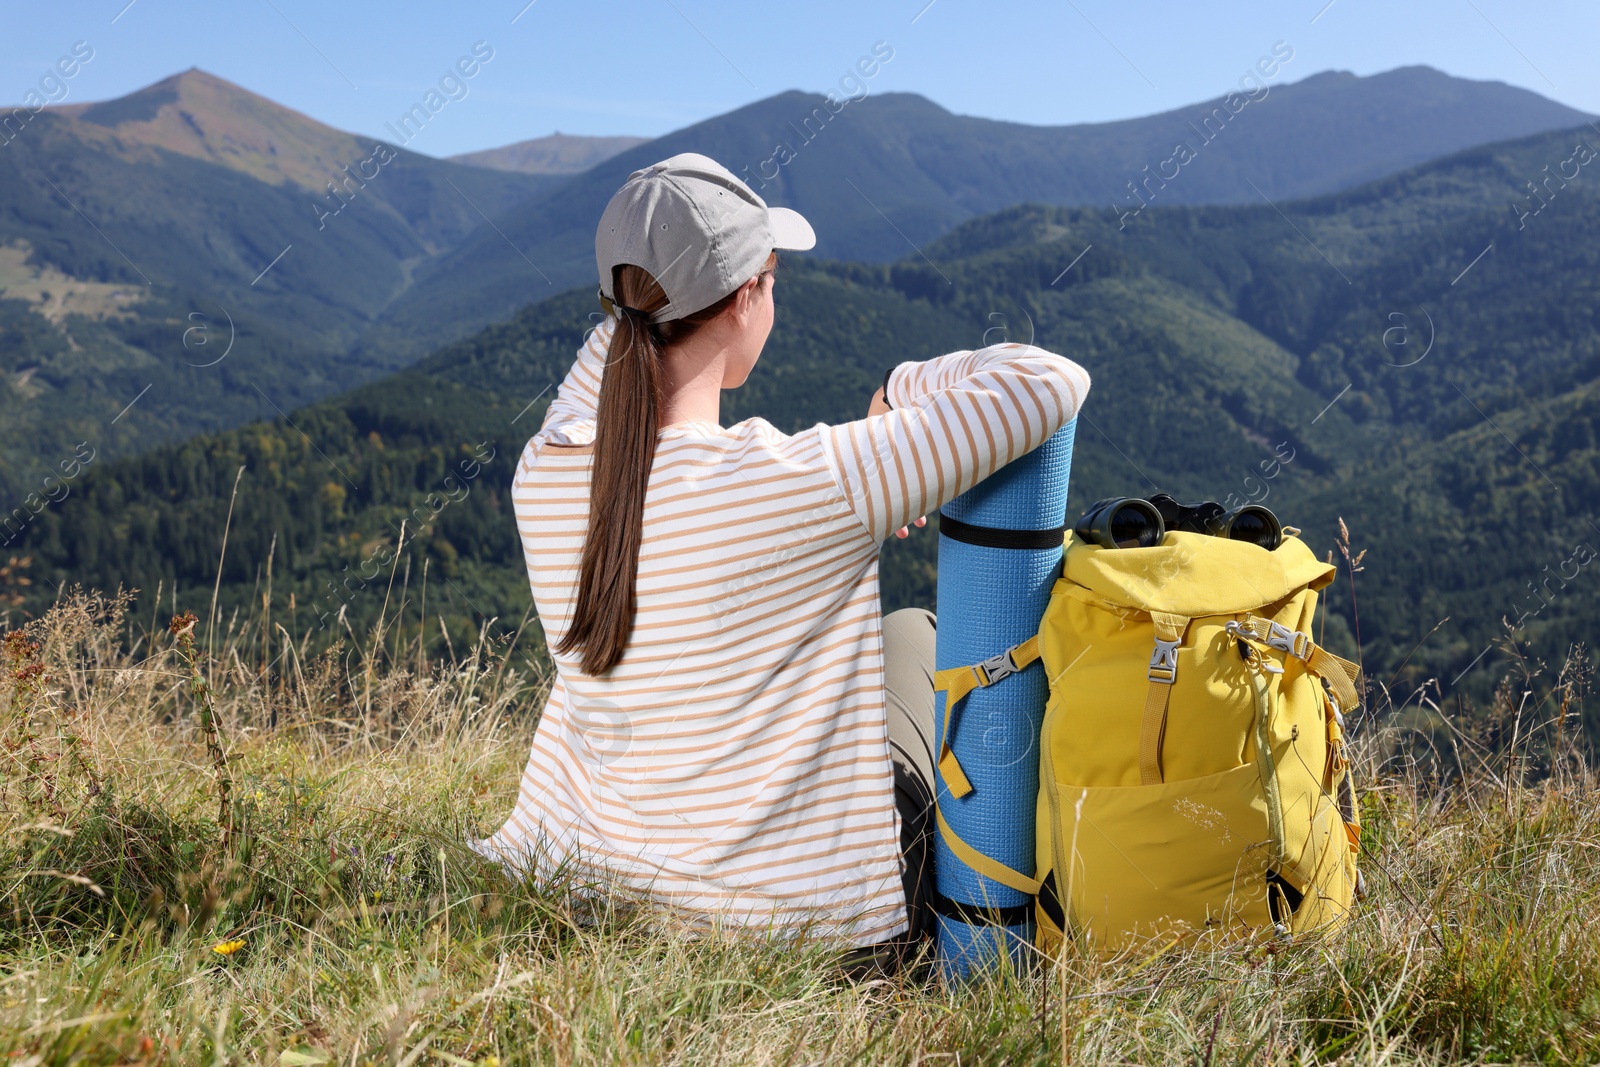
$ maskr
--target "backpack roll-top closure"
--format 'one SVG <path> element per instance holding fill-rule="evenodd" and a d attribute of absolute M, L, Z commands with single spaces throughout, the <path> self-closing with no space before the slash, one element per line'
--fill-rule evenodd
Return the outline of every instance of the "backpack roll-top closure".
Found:
<path fill-rule="evenodd" d="M 1160 547 L 1102 550 L 1071 537 L 1067 543 L 1062 577 L 1056 586 L 1075 585 L 1110 603 L 1137 611 L 1191 619 L 1207 616 L 1244 614 L 1278 602 L 1305 589 L 1320 590 L 1333 581 L 1336 571 L 1332 564 L 1319 561 L 1299 538 L 1285 537 L 1281 547 L 1268 553 L 1256 545 L 1199 534 L 1169 531 Z"/>

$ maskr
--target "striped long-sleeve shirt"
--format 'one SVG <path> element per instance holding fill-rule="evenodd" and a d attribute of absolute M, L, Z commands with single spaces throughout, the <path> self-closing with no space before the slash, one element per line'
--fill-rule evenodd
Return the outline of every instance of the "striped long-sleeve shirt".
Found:
<path fill-rule="evenodd" d="M 725 428 L 703 421 L 663 428 L 646 494 L 634 630 L 622 660 L 602 677 L 585 675 L 575 657 L 554 653 L 557 673 L 510 818 L 479 850 L 535 877 L 559 864 L 642 892 L 697 922 L 799 928 L 864 946 L 904 932 L 906 921 L 886 719 L 878 567 L 881 541 L 1042 442 L 1077 413 L 1090 381 L 1077 364 L 1034 347 L 1004 345 L 898 365 L 889 380 L 889 413 L 788 436 L 759 418 Z M 614 319 L 592 332 L 517 468 L 512 495 L 537 611 L 552 646 L 571 619 L 589 510 L 589 480 L 597 398 Z"/>

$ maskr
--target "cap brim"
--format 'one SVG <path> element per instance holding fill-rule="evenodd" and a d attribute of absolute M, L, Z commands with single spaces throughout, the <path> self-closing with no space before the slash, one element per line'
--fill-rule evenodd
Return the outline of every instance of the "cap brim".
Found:
<path fill-rule="evenodd" d="M 804 217 L 794 210 L 781 207 L 769 207 L 768 212 L 776 249 L 800 251 L 812 249 L 816 243 L 816 236 L 812 227 Z"/>

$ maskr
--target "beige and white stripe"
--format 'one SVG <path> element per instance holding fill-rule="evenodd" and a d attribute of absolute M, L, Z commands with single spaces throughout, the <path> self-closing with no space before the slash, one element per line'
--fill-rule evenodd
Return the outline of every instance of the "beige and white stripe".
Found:
<path fill-rule="evenodd" d="M 541 877 L 559 865 L 645 893 L 697 922 L 799 928 L 866 946 L 903 932 L 906 926 L 885 708 L 877 555 L 883 539 L 1037 445 L 1076 414 L 1090 383 L 1078 365 L 1034 347 L 1003 345 L 899 365 L 891 377 L 889 414 L 787 436 L 759 418 L 726 428 L 695 421 L 663 429 L 647 492 L 635 630 L 624 658 L 604 677 L 585 676 L 571 657 L 555 654 L 558 676 L 537 730 L 515 807 L 502 829 L 476 847 L 523 873 Z M 599 385 L 614 319 L 591 333 L 519 465 L 511 492 L 536 607 L 552 645 L 570 620 L 588 514 L 588 483 Z"/>

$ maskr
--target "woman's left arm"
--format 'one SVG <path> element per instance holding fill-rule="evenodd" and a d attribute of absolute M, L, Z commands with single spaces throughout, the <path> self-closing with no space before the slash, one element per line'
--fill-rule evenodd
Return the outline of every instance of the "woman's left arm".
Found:
<path fill-rule="evenodd" d="M 1042 443 L 1076 415 L 1091 384 L 1087 373 L 1073 361 L 1031 346 L 1004 344 L 973 352 L 957 352 L 920 363 L 902 363 L 890 374 L 888 398 L 878 397 L 868 418 L 822 429 L 822 441 L 833 475 L 862 523 L 877 541 L 885 539 Z"/>

